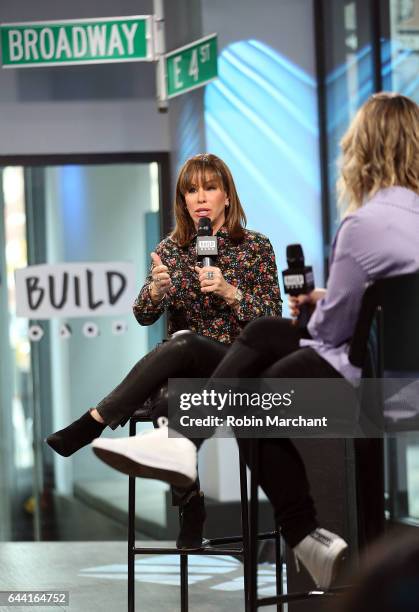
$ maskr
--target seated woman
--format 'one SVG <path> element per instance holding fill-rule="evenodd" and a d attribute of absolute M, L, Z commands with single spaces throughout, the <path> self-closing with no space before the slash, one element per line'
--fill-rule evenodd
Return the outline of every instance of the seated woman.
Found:
<path fill-rule="evenodd" d="M 348 348 L 360 308 L 365 286 L 379 278 L 419 271 L 419 108 L 415 102 L 399 94 L 381 93 L 371 97 L 358 112 L 342 141 L 343 154 L 340 184 L 342 198 L 348 205 L 333 246 L 327 290 L 315 290 L 310 295 L 291 300 L 292 314 L 296 316 L 302 303 L 307 302 L 315 307 L 308 325 L 309 339 L 291 321 L 275 317 L 258 319 L 246 327 L 213 373 L 214 378 L 254 377 L 313 378 L 345 378 L 351 381 L 360 377 L 360 371 L 351 365 L 348 358 Z M 295 447 L 289 439 L 269 439 L 260 440 L 260 484 L 273 505 L 284 538 L 308 570 L 319 587 L 329 588 L 347 545 L 342 538 L 319 527 L 303 463 Z M 132 439 L 95 440 L 92 448 L 99 457 L 113 467 L 131 475 L 159 478 L 169 482 L 188 483 L 195 478 L 196 456 L 200 443 L 181 436 L 170 438 L 166 427 Z M 248 445 L 244 438 L 238 441 L 247 455 Z"/>
<path fill-rule="evenodd" d="M 281 314 L 281 303 L 274 252 L 268 239 L 261 234 L 245 229 L 246 218 L 230 171 L 224 162 L 213 154 L 196 155 L 188 160 L 181 169 L 177 180 L 174 210 L 176 224 L 173 232 L 156 247 L 156 252 L 151 254 L 153 266 L 134 305 L 134 314 L 141 325 L 151 325 L 167 310 L 169 315 L 169 334 L 172 338 L 160 345 L 136 364 L 123 381 L 98 404 L 69 426 L 48 436 L 47 443 L 60 455 L 68 457 L 100 435 L 108 424 L 113 429 L 126 423 L 130 416 L 171 377 L 196 377 L 209 376 L 226 352 L 229 346 L 248 322 L 260 316 Z M 179 548 L 199 548 L 202 544 L 202 531 L 205 518 L 204 498 L 199 486 L 199 480 L 195 479 L 187 489 L 173 489 L 173 504 L 182 506 L 181 529 L 177 542 Z M 199 220 L 204 217 L 211 219 L 213 234 L 217 236 L 218 256 L 216 266 L 197 267 L 196 237 Z M 185 329 L 193 332 L 193 347 L 179 331 Z M 166 410 L 164 400 L 160 405 Z"/>

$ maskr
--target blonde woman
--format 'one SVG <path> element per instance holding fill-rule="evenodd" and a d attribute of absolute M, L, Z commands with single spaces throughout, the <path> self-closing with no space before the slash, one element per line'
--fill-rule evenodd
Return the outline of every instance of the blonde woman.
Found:
<path fill-rule="evenodd" d="M 355 325 L 366 286 L 378 278 L 419 271 L 419 108 L 415 102 L 399 94 L 381 93 L 371 97 L 359 111 L 342 140 L 341 197 L 348 207 L 333 244 L 330 272 L 327 289 L 317 289 L 309 295 L 291 299 L 292 316 L 297 317 L 301 303 L 307 302 L 315 307 L 306 332 L 302 332 L 289 320 L 272 317 L 263 317 L 250 323 L 243 331 L 213 373 L 213 378 L 226 378 L 262 376 L 268 378 L 344 378 L 353 381 L 360 377 L 361 372 L 348 361 L 348 347 Z M 262 439 L 260 443 L 260 484 L 272 503 L 284 537 L 320 588 L 329 588 L 348 544 L 341 537 L 319 527 L 303 463 L 293 443 L 287 439 Z M 160 478 L 170 481 L 182 476 L 187 480 L 195 477 L 196 452 L 200 445 L 183 437 L 175 440 L 159 432 L 141 438 L 126 440 L 96 441 L 93 446 L 97 455 L 111 466 L 134 475 Z M 158 435 L 158 469 L 153 466 L 152 447 Z M 248 442 L 240 438 L 239 443 L 247 455 Z M 173 467 L 174 455 L 179 463 Z"/>

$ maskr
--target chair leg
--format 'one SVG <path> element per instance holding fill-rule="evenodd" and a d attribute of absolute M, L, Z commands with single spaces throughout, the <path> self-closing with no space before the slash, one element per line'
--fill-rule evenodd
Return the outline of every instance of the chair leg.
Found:
<path fill-rule="evenodd" d="M 135 612 L 135 555 L 134 551 L 135 545 L 135 496 L 136 482 L 134 477 L 129 477 L 128 508 L 128 612 Z M 136 434 L 136 423 L 131 420 L 129 427 L 129 435 L 132 436 Z"/>
<path fill-rule="evenodd" d="M 134 555 L 135 540 L 135 478 L 129 476 L 129 500 L 128 523 L 128 612 L 134 612 L 135 608 L 135 553 Z"/>
<path fill-rule="evenodd" d="M 278 526 L 276 524 L 275 539 L 275 548 L 276 582 L 276 595 L 278 596 L 283 594 L 283 559 L 282 540 Z M 279 603 L 277 603 L 277 612 L 282 612 L 282 605 Z"/>
<path fill-rule="evenodd" d="M 249 572 L 249 612 L 256 612 L 257 608 L 257 566 L 258 544 L 257 533 L 258 535 L 258 493 L 259 471 L 259 445 L 257 439 L 251 441 L 250 461 L 251 471 L 251 490 L 250 501 L 249 524 L 250 538 L 249 547 L 250 551 Z"/>
<path fill-rule="evenodd" d="M 181 584 L 181 588 L 180 590 L 181 594 L 181 612 L 188 612 L 188 554 L 180 554 L 180 564 Z"/>
<path fill-rule="evenodd" d="M 241 498 L 241 519 L 243 543 L 242 542 L 243 550 L 243 568 L 244 588 L 245 612 L 249 612 L 249 530 L 249 516 L 247 482 L 246 464 L 239 447 L 240 488 Z"/>

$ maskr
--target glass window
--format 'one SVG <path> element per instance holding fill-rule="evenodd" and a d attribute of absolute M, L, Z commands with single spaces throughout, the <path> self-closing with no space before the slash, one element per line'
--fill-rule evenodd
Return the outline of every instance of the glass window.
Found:
<path fill-rule="evenodd" d="M 163 338 L 164 320 L 148 328 L 138 326 L 131 311 L 124 315 L 30 321 L 16 315 L 16 294 L 14 270 L 28 265 L 76 262 L 133 262 L 135 269 L 137 288 L 142 285 L 150 263 L 149 253 L 160 239 L 159 199 L 160 195 L 158 163 L 143 164 L 73 165 L 26 168 L 4 168 L 2 175 L 2 189 L 4 204 L 4 265 L 7 278 L 7 294 L 2 303 L 1 313 L 9 322 L 8 354 L 9 384 L 1 386 L 3 412 L 2 419 L 9 429 L 0 429 L 0 463 L 7 479 L 3 480 L 0 513 L 3 540 L 55 540 L 126 539 L 126 528 L 121 519 L 127 512 L 128 478 L 97 461 L 89 447 L 69 458 L 60 458 L 43 441 L 48 434 L 67 425 L 100 401 L 122 378 L 136 362 Z M 165 530 L 167 485 L 154 481 L 142 483 L 140 494 L 147 492 L 147 504 L 137 504 L 142 519 L 157 522 L 160 531 Z M 84 327 L 88 321 L 97 326 L 97 334 L 89 336 Z M 40 335 L 28 341 L 34 325 L 39 325 Z M 127 430 L 120 430 L 105 435 L 128 435 Z M 115 331 L 115 322 L 120 323 L 120 333 Z M 12 443 L 6 441 L 10 432 Z"/>
<path fill-rule="evenodd" d="M 383 51 L 383 72 L 385 89 L 398 91 L 419 101 L 419 0 L 390 0 L 390 19 L 389 36 L 384 36 Z"/>

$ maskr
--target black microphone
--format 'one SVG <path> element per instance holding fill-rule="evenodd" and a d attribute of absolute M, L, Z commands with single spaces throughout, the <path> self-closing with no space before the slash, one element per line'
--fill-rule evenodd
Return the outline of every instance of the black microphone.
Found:
<path fill-rule="evenodd" d="M 212 228 L 210 219 L 206 217 L 201 217 L 198 224 L 196 248 L 198 261 L 201 262 L 203 267 L 210 266 L 214 266 L 215 264 L 218 253 L 217 241 L 217 237 L 212 235 Z"/>
<path fill-rule="evenodd" d="M 314 278 L 312 266 L 305 266 L 305 260 L 303 250 L 300 244 L 287 245 L 286 254 L 288 268 L 282 272 L 285 293 L 294 296 L 310 293 L 314 288 Z M 312 306 L 308 304 L 302 304 L 300 307 L 300 313 L 298 317 L 298 323 L 299 327 L 306 327 L 313 310 Z"/>

